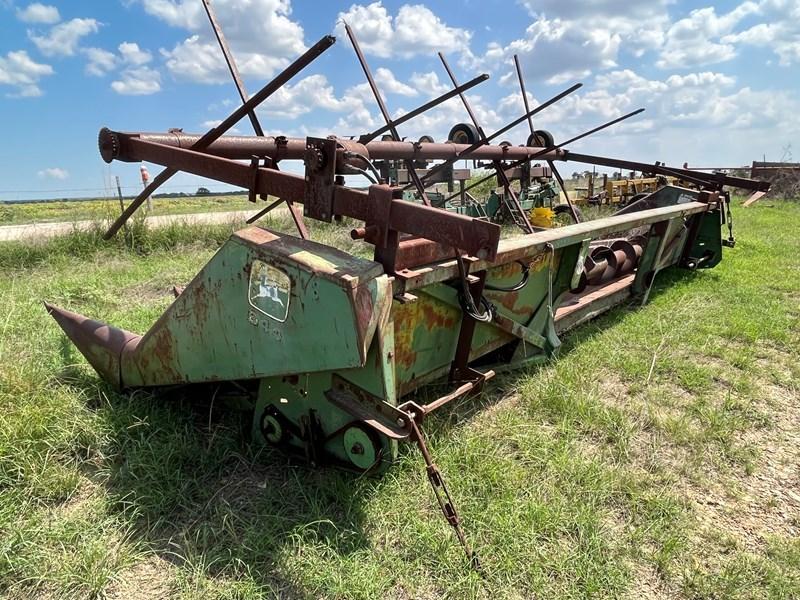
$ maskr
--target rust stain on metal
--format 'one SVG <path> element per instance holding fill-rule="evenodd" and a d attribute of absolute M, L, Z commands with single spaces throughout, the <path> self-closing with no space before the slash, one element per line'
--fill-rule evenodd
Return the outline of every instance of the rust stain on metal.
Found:
<path fill-rule="evenodd" d="M 394 317 L 395 325 L 395 363 L 407 370 L 412 368 L 417 360 L 417 353 L 414 347 L 414 342 L 417 337 L 419 328 L 423 328 L 429 332 L 437 329 L 454 330 L 460 322 L 460 312 L 450 306 L 422 294 L 417 301 L 406 304 L 394 303 L 395 309 Z"/>

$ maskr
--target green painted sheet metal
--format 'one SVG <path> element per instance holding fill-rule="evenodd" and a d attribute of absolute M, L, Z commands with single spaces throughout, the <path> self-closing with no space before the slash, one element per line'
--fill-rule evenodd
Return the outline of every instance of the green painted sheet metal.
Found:
<path fill-rule="evenodd" d="M 379 264 L 355 257 L 327 246 L 251 227 L 234 235 L 208 263 L 145 336 L 127 347 L 122 358 L 122 379 L 126 387 L 192 382 L 250 379 L 280 374 L 304 373 L 363 365 L 381 314 L 386 315 L 391 301 L 389 283 Z M 265 264 L 286 278 L 285 290 L 270 280 L 265 287 L 253 280 L 254 269 Z"/>

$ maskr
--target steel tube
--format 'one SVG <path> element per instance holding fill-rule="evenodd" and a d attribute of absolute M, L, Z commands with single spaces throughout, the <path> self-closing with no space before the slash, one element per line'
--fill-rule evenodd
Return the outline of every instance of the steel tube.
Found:
<path fill-rule="evenodd" d="M 391 141 L 373 141 L 364 145 L 371 160 L 406 159 L 447 160 L 455 157 L 479 160 L 524 160 L 545 150 L 540 147 L 484 145 L 466 152 L 471 146 L 466 144 L 397 142 Z M 223 158 L 238 160 L 250 160 L 252 156 L 266 157 L 276 160 L 303 160 L 307 143 L 305 138 L 260 137 L 246 136 L 224 136 L 211 143 L 203 152 Z M 163 133 L 137 132 L 117 132 L 105 128 L 100 131 L 99 140 L 101 152 L 108 162 L 114 159 L 129 162 L 136 162 L 140 160 L 131 149 L 129 141 L 133 139 L 186 149 L 192 148 L 202 136 L 178 131 Z M 565 154 L 560 148 L 555 148 L 542 155 L 557 160 Z"/>

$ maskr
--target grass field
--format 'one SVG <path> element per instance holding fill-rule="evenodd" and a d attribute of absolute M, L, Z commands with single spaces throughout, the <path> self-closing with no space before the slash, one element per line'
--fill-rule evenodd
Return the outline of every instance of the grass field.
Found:
<path fill-rule="evenodd" d="M 8 204 L 0 204 L 0 226 L 30 223 L 59 222 L 69 222 L 81 220 L 115 219 L 120 213 L 119 200 L 114 198 L 79 201 L 32 202 Z M 249 210 L 254 206 L 247 199 L 246 194 L 239 196 L 205 196 L 174 198 L 153 198 L 153 209 L 149 214 L 155 215 L 188 214 L 207 212 Z M 129 204 L 132 198 L 125 198 L 125 206 Z"/>
<path fill-rule="evenodd" d="M 101 383 L 42 308 L 42 298 L 142 333 L 171 301 L 170 286 L 188 281 L 226 236 L 225 227 L 168 228 L 139 237 L 134 251 L 117 242 L 103 245 L 97 232 L 80 233 L 39 246 L 0 244 L 0 593 L 10 598 L 512 598 L 800 598 L 800 338 L 800 204 L 764 203 L 734 212 L 739 242 L 717 269 L 698 273 L 668 272 L 659 276 L 650 305 L 636 310 L 619 308 L 567 336 L 560 360 L 541 368 L 498 377 L 484 394 L 436 414 L 427 424 L 431 449 L 445 476 L 486 570 L 482 577 L 466 568 L 464 557 L 434 504 L 417 450 L 405 445 L 399 463 L 379 480 L 305 468 L 272 451 L 254 451 L 241 434 L 241 416 L 214 405 L 161 400 L 144 394 L 120 396 Z M 315 233 L 331 241 L 329 228 Z"/>

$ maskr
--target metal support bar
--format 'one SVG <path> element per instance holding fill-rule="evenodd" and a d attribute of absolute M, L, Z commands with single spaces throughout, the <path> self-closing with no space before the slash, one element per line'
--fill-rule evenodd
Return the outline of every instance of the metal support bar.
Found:
<path fill-rule="evenodd" d="M 494 160 L 493 165 L 498 178 L 504 187 L 507 196 L 511 197 L 512 206 L 509 210 L 514 221 L 519 224 L 517 220 L 521 220 L 521 227 L 525 233 L 531 233 L 533 229 L 529 220 L 523 209 L 515 192 L 511 187 L 511 183 L 501 165 L 500 160 Z M 487 138 L 474 113 L 465 95 L 461 92 L 459 96 L 482 140 L 486 140 Z M 437 53 L 454 87 L 459 85 L 451 69 L 442 52 Z M 526 103 L 526 113 L 530 112 L 529 111 Z M 532 117 L 528 116 L 529 121 Z"/>
<path fill-rule="evenodd" d="M 387 126 L 392 136 L 395 141 L 401 141 L 401 139 L 395 125 L 392 121 L 387 108 L 379 91 L 354 33 L 349 24 L 345 23 L 345 28 L 348 36 L 353 46 L 360 64 Z M 428 198 L 423 184 L 416 172 L 414 164 L 411 160 L 406 159 L 405 162 L 408 173 L 421 198 L 426 206 L 430 206 L 430 201 Z"/>
<path fill-rule="evenodd" d="M 390 130 L 392 126 L 396 127 L 437 106 L 447 100 L 470 89 L 480 83 L 489 79 L 489 74 L 481 74 L 468 82 L 454 89 L 449 91 L 390 122 L 369 134 L 362 135 L 359 139 L 359 143 L 365 144 L 375 139 L 382 134 Z"/>
<path fill-rule="evenodd" d="M 248 218 L 246 221 L 247 224 L 251 224 L 259 219 L 271 211 L 276 207 L 284 201 L 279 198 L 271 203 L 265 208 Z"/>
<path fill-rule="evenodd" d="M 234 111 L 219 125 L 202 136 L 191 148 L 196 151 L 201 151 L 235 125 L 245 116 L 301 71 L 309 64 L 335 43 L 334 36 L 326 35 L 247 101 Z M 177 169 L 167 168 L 156 176 L 152 181 L 127 208 L 125 212 L 112 224 L 103 239 L 109 239 L 115 235 L 122 226 L 141 205 L 150 196 L 167 180 L 177 173 Z"/>
<path fill-rule="evenodd" d="M 473 149 L 468 144 L 444 143 L 420 143 L 408 141 L 370 141 L 360 150 L 371 160 L 396 160 L 400 159 L 423 160 L 469 159 L 478 160 L 519 160 L 540 153 L 542 148 L 522 146 L 502 146 L 489 144 Z M 249 160 L 252 155 L 271 159 L 275 162 L 287 160 L 303 160 L 306 150 L 306 137 L 289 138 L 282 136 L 261 138 L 253 136 L 225 135 L 208 146 L 204 151 L 209 154 L 235 160 Z M 113 131 L 104 127 L 98 135 L 103 159 L 107 162 L 115 160 L 135 162 L 129 155 L 127 146 L 130 139 L 134 138 L 180 148 L 190 148 L 203 136 L 174 130 L 164 133 Z M 547 158 L 558 159 L 563 151 L 556 149 L 549 151 Z M 359 144 L 351 140 L 338 139 L 343 148 Z"/>
<path fill-rule="evenodd" d="M 214 11 L 211 6 L 210 0 L 202 0 L 203 5 L 210 22 L 213 31 L 219 44 L 228 67 L 242 102 L 247 102 L 248 96 L 235 61 L 233 57 L 226 39 L 218 22 Z M 264 132 L 256 115 L 254 110 L 251 110 L 247 113 L 255 133 L 260 137 L 264 137 Z"/>
<path fill-rule="evenodd" d="M 226 39 L 209 0 L 202 0 L 204 7 L 212 28 L 217 39 L 239 95 L 244 104 L 248 101 L 249 97 Z M 293 207 L 291 198 L 286 198 L 285 201 L 290 211 L 301 238 L 308 239 L 308 232 L 301 214 Z M 266 137 L 254 109 L 247 112 L 255 133 L 259 137 Z"/>

